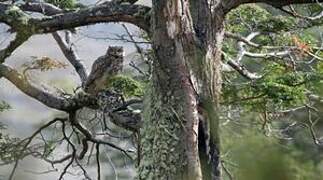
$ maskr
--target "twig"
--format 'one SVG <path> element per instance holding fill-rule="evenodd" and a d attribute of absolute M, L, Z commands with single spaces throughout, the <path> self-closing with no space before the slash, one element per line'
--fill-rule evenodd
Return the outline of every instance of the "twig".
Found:
<path fill-rule="evenodd" d="M 100 170 L 101 172 L 100 161 L 100 157 L 99 159 L 100 152 L 99 148 L 100 144 L 98 142 L 96 145 L 96 154 L 97 168 L 97 180 L 100 180 L 101 178 L 101 173 Z"/>
<path fill-rule="evenodd" d="M 227 175 L 230 180 L 234 180 L 234 178 L 232 174 L 226 167 L 224 161 L 221 161 L 221 165 L 224 171 Z"/>
<path fill-rule="evenodd" d="M 68 143 L 69 144 L 71 145 L 73 152 L 72 150 L 72 155 L 71 159 L 68 164 L 64 167 L 63 171 L 60 175 L 59 180 L 62 180 L 64 176 L 67 172 L 68 169 L 72 164 L 75 158 L 76 153 L 76 149 L 74 145 L 70 140 L 66 134 L 65 129 L 66 131 L 66 127 L 65 122 L 61 122 L 63 123 L 62 126 L 62 131 L 64 138 Z"/>

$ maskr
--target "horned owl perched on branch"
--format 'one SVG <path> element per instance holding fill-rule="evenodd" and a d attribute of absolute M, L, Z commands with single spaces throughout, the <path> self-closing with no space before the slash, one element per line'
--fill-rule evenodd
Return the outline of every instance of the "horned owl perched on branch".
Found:
<path fill-rule="evenodd" d="M 96 94 L 100 91 L 104 89 L 108 84 L 109 79 L 116 75 L 121 71 L 122 71 L 123 65 L 123 48 L 119 46 L 112 46 L 110 47 L 109 47 L 106 54 L 100 57 L 93 63 L 91 72 L 84 86 L 85 93 L 86 92 L 92 94 Z"/>

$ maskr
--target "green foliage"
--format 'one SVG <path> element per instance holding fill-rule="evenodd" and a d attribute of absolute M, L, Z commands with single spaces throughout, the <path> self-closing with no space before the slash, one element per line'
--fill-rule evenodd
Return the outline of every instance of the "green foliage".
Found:
<path fill-rule="evenodd" d="M 18 23 L 22 26 L 27 25 L 29 20 L 30 16 L 29 16 L 18 7 L 14 5 L 11 5 L 13 6 L 9 6 L 11 7 L 5 11 L 5 13 L 8 17 L 9 19 L 13 19 L 13 23 Z"/>
<path fill-rule="evenodd" d="M 312 105 L 319 112 L 311 114 L 312 120 L 317 119 L 314 129 L 317 137 L 321 137 L 322 123 L 322 106 L 309 101 L 306 94 L 310 92 L 316 95 L 323 96 L 323 63 L 319 60 L 315 59 L 311 54 L 322 57 L 323 53 L 317 50 L 321 45 L 319 36 L 320 28 L 300 28 L 307 25 L 304 20 L 292 18 L 283 13 L 271 9 L 264 5 L 251 4 L 240 6 L 228 14 L 226 24 L 226 30 L 246 37 L 253 32 L 261 32 L 250 41 L 261 45 L 261 47 L 244 46 L 245 50 L 252 53 L 281 52 L 291 48 L 291 57 L 268 56 L 264 58 L 253 58 L 246 55 L 239 63 L 252 72 L 262 75 L 261 79 L 249 80 L 235 72 L 224 72 L 224 83 L 222 97 L 224 107 L 229 109 L 225 110 L 224 122 L 221 128 L 221 142 L 225 165 L 231 172 L 236 180 L 282 180 L 320 180 L 323 174 L 319 170 L 322 166 L 321 148 L 314 145 L 311 135 L 306 128 L 300 127 L 301 122 L 308 126 L 309 112 L 301 108 L 306 104 Z M 222 49 L 226 54 L 225 58 L 235 59 L 239 52 L 236 39 L 227 38 Z M 323 8 L 317 4 L 306 6 L 294 6 L 297 11 L 305 15 L 318 15 Z M 225 180 L 230 179 L 225 176 Z M 294 110 L 298 112 L 294 114 Z"/>
<path fill-rule="evenodd" d="M 9 104 L 4 101 L 0 101 L 0 112 L 2 112 L 11 108 Z"/>
<path fill-rule="evenodd" d="M 263 112 L 264 108 L 271 107 L 275 108 L 274 110 L 278 110 L 282 108 L 286 108 L 295 106 L 303 104 L 305 100 L 305 96 L 304 94 L 306 90 L 305 85 L 311 80 L 311 76 L 305 73 L 297 72 L 290 70 L 287 68 L 277 64 L 268 65 L 264 70 L 265 74 L 262 78 L 250 83 L 242 84 L 244 83 L 238 84 L 230 83 L 224 85 L 223 92 L 223 97 L 225 102 L 229 102 L 231 104 L 239 104 L 251 111 L 257 111 Z"/>
<path fill-rule="evenodd" d="M 116 91 L 117 92 L 121 93 L 126 97 L 132 97 L 134 96 L 139 97 L 143 96 L 144 90 L 143 92 L 143 87 L 142 83 L 128 76 L 120 75 L 118 75 L 108 80 L 108 88 L 109 88 Z"/>
<path fill-rule="evenodd" d="M 237 123 L 231 123 L 222 127 L 221 139 L 222 145 L 223 158 L 225 166 L 237 180 L 243 180 L 275 180 L 273 179 L 282 180 L 320 180 L 323 174 L 320 170 L 321 154 L 320 149 L 315 147 L 311 141 L 311 137 L 304 135 L 308 132 L 302 131 L 297 135 L 292 136 L 296 139 L 290 140 L 286 140 L 280 139 L 272 133 L 264 135 L 261 123 L 257 124 L 254 121 L 255 113 L 248 113 L 248 115 L 241 117 Z M 271 124 L 272 131 L 276 131 L 274 124 Z M 281 122 L 276 123 L 281 126 Z M 224 180 L 230 180 L 225 177 Z"/>
<path fill-rule="evenodd" d="M 267 137 L 250 129 L 247 131 L 243 131 L 239 138 L 235 140 L 232 138 L 232 143 L 236 144 L 230 149 L 232 156 L 230 157 L 232 158 L 225 160 L 237 165 L 231 169 L 237 179 L 242 180 L 313 180 L 319 180 L 323 175 L 310 159 L 301 159 L 300 157 L 304 156 L 303 152 L 299 151 L 291 146 L 283 146 L 275 139 Z"/>
<path fill-rule="evenodd" d="M 298 104 L 303 102 L 305 89 L 304 83 L 305 83 L 303 75 L 299 73 L 292 71 L 289 72 L 284 68 L 278 65 L 274 65 L 268 69 L 270 69 L 268 73 L 264 78 L 259 80 L 259 82 L 254 86 L 254 90 L 266 94 L 266 97 L 276 104 L 283 104 L 287 106 L 289 105 Z"/>
<path fill-rule="evenodd" d="M 260 21 L 258 27 L 260 30 L 270 32 L 275 32 L 287 30 L 291 29 L 295 24 L 296 22 L 294 18 L 292 17 L 286 16 L 288 17 L 284 16 L 278 15 L 280 16 L 274 16 L 268 17 Z"/>
<path fill-rule="evenodd" d="M 287 162 L 287 157 L 280 152 L 279 148 L 274 144 L 263 138 L 261 138 L 254 136 L 250 136 L 252 137 L 247 137 L 247 142 L 241 143 L 238 148 L 239 156 L 235 153 L 235 158 L 237 161 L 239 168 L 237 171 L 237 176 L 239 180 L 272 180 L 276 179 L 283 180 L 293 180 L 291 168 Z M 261 140 L 265 140 L 268 144 L 264 144 Z M 271 146 L 267 145 L 271 143 Z"/>
<path fill-rule="evenodd" d="M 230 75 L 226 76 L 231 83 L 225 83 L 223 97 L 225 102 L 243 105 L 248 110 L 254 110 L 263 112 L 264 108 L 272 107 L 276 110 L 283 108 L 287 108 L 299 105 L 304 103 L 306 98 L 304 94 L 306 90 L 313 90 L 317 95 L 322 87 L 322 74 L 318 71 L 322 71 L 319 64 L 316 71 L 309 71 L 308 67 L 302 65 L 296 70 L 293 69 L 293 64 L 277 57 L 267 57 L 267 61 L 253 62 L 249 64 L 249 59 L 244 57 L 244 64 L 248 64 L 247 68 L 264 75 L 262 78 L 252 82 L 248 82 L 235 75 Z M 263 6 L 253 4 L 251 5 L 243 5 L 230 12 L 227 19 L 227 30 L 237 33 L 243 36 L 247 35 L 252 32 L 266 32 L 254 38 L 252 41 L 263 46 L 276 46 L 280 47 L 289 46 L 296 46 L 298 49 L 294 52 L 297 59 L 304 61 L 312 59 L 306 52 L 313 52 L 313 47 L 318 46 L 317 36 L 310 30 L 302 30 L 302 29 L 290 31 L 292 27 L 298 24 L 298 21 L 288 16 L 283 16 L 278 13 L 274 14 L 270 12 Z M 224 44 L 223 51 L 231 58 L 237 55 L 236 41 L 229 38 Z M 265 48 L 246 47 L 246 50 L 255 53 L 265 53 L 272 51 Z"/>
<path fill-rule="evenodd" d="M 323 75 L 323 61 L 322 63 L 321 61 L 317 63 L 316 69 L 319 74 Z"/>
<path fill-rule="evenodd" d="M 42 156 L 47 158 L 48 157 L 50 156 L 55 149 L 57 144 L 55 143 L 57 142 L 53 141 L 48 140 L 45 145 L 44 148 L 43 154 Z"/>
<path fill-rule="evenodd" d="M 270 13 L 265 9 L 257 5 L 243 5 L 229 13 L 227 19 L 227 30 L 234 32 L 238 32 L 243 34 L 249 31 L 254 31 L 256 30 L 266 32 L 276 32 L 290 29 L 296 22 L 295 18 L 279 15 L 275 16 Z"/>
<path fill-rule="evenodd" d="M 243 5 L 236 9 L 235 9 L 228 14 L 227 19 L 227 30 L 231 31 L 232 32 L 238 32 L 243 34 L 249 30 L 254 29 L 258 29 L 259 25 L 260 27 L 262 22 L 263 21 L 267 20 L 267 18 L 272 16 L 269 12 L 257 5 Z"/>
<path fill-rule="evenodd" d="M 6 164 L 11 163 L 16 159 L 16 158 L 21 156 L 22 148 L 22 147 L 19 143 L 20 139 L 18 138 L 13 138 L 8 135 L 4 135 L 2 134 L 0 138 L 0 161 L 1 161 Z"/>
<path fill-rule="evenodd" d="M 301 12 L 300 13 L 305 15 L 308 16 L 315 16 L 319 14 L 323 10 L 323 6 L 321 4 L 317 3 L 314 3 L 310 4 L 306 5 L 308 6 L 296 5 L 294 6 L 297 12 Z"/>

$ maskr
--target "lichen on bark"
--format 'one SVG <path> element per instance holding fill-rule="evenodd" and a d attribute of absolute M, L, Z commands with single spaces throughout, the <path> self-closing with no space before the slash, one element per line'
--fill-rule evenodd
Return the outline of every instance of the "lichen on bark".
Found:
<path fill-rule="evenodd" d="M 146 180 L 155 179 L 176 179 L 176 174 L 184 168 L 182 168 L 185 164 L 183 150 L 181 144 L 181 138 L 184 126 L 181 121 L 180 116 L 176 110 L 172 109 L 171 100 L 173 98 L 171 94 L 166 98 L 161 96 L 155 88 L 151 85 L 147 89 L 144 102 L 143 123 L 143 127 L 141 130 L 141 156 L 140 164 L 138 168 L 138 175 L 137 179 L 142 179 Z M 170 101 L 165 101 L 165 99 L 169 99 Z"/>
<path fill-rule="evenodd" d="M 23 25 L 28 25 L 28 22 L 30 18 L 30 16 L 25 13 L 18 7 L 14 5 L 10 6 L 5 12 L 5 14 L 8 22 L 14 26 Z"/>

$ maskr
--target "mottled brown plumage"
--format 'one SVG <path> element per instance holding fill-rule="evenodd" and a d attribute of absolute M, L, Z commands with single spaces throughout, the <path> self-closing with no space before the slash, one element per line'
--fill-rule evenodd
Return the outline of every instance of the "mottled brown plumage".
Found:
<path fill-rule="evenodd" d="M 123 64 L 123 48 L 119 46 L 112 46 L 114 47 L 109 47 L 106 54 L 100 57 L 93 63 L 91 72 L 84 86 L 85 93 L 86 92 L 92 94 L 96 94 L 100 91 L 104 89 L 108 84 L 108 79 L 109 79 L 116 75 L 122 70 Z"/>

